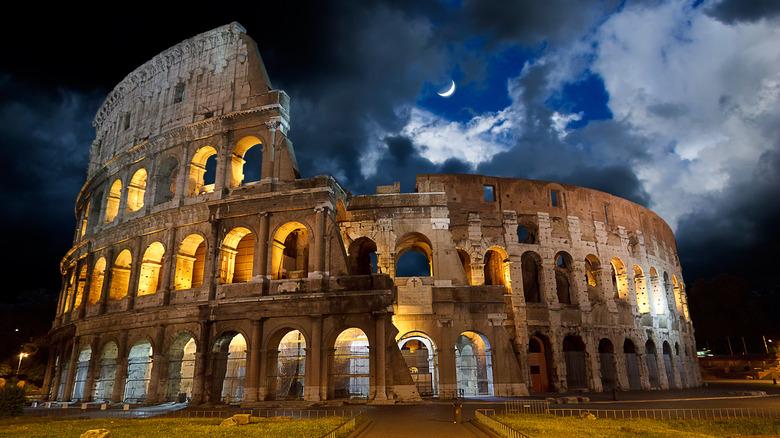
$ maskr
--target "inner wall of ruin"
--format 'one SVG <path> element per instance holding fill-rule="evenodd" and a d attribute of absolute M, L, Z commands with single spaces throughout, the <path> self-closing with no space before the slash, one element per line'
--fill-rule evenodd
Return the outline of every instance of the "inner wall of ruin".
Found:
<path fill-rule="evenodd" d="M 62 260 L 63 285 L 51 335 L 53 343 L 43 390 L 52 401 L 235 403 L 250 406 L 269 400 L 308 400 L 354 399 L 377 403 L 413 401 L 426 397 L 526 396 L 533 393 L 694 387 L 701 384 L 682 274 L 671 229 L 652 211 L 620 198 L 585 188 L 548 182 L 469 175 L 419 175 L 413 193 L 402 193 L 398 184 L 378 187 L 376 195 L 350 196 L 330 175 L 301 179 L 289 134 L 290 97 L 272 87 L 256 45 L 237 22 L 188 39 L 158 55 L 128 75 L 107 97 L 92 123 L 96 129 L 86 181 L 76 201 L 74 244 Z"/>

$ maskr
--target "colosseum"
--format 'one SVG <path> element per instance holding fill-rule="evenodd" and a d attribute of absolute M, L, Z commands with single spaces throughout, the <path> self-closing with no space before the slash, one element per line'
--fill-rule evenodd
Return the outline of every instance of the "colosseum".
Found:
<path fill-rule="evenodd" d="M 418 175 L 413 193 L 402 193 L 398 183 L 377 187 L 376 194 L 353 196 L 328 175 L 302 179 L 290 139 L 290 96 L 272 87 L 255 43 L 236 22 L 180 42 L 133 71 L 110 92 L 93 120 L 97 135 L 91 146 L 87 178 L 74 207 L 78 223 L 72 246 L 61 262 L 63 285 L 51 334 L 52 346 L 44 387 L 49 400 L 148 404 L 167 402 L 257 404 L 271 400 L 411 402 L 430 397 L 526 396 L 536 393 L 694 387 L 701 384 L 675 240 L 669 226 L 652 211 L 621 198 L 586 188 L 549 182 L 473 175 Z"/>

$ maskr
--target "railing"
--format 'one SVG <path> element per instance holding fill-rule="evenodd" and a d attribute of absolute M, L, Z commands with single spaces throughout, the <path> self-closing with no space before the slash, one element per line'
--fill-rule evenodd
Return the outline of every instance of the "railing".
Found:
<path fill-rule="evenodd" d="M 542 400 L 512 400 L 505 402 L 505 414 L 546 414 L 549 409 L 549 402 Z"/>
<path fill-rule="evenodd" d="M 351 416 L 347 421 L 325 435 L 321 438 L 336 438 L 340 436 L 344 436 L 349 433 L 353 431 L 361 424 L 366 420 L 364 411 L 359 411 L 357 415 Z"/>
<path fill-rule="evenodd" d="M 50 408 L 38 408 L 25 410 L 25 415 L 33 417 L 79 417 L 88 416 L 94 418 L 215 418 L 228 418 L 236 414 L 248 414 L 254 417 L 266 418 L 285 417 L 295 419 L 314 419 L 337 416 L 351 418 L 358 416 L 362 411 L 351 409 L 329 409 L 325 410 L 309 409 L 251 409 L 237 410 L 233 409 L 215 410 L 166 410 L 137 408 L 125 410 L 120 408 L 102 410 L 98 408 L 79 409 L 73 408 L 52 407 Z"/>
<path fill-rule="evenodd" d="M 495 411 L 491 409 L 477 409 L 475 412 L 475 421 L 484 425 L 497 433 L 503 437 L 508 438 L 530 438 L 530 437 L 493 418 Z"/>
<path fill-rule="evenodd" d="M 780 418 L 780 411 L 765 409 L 743 408 L 713 408 L 709 409 L 645 409 L 623 410 L 588 409 L 549 409 L 548 414 L 564 417 L 579 416 L 589 412 L 597 418 L 612 419 L 656 419 L 660 420 L 673 419 L 725 419 L 748 418 Z"/>

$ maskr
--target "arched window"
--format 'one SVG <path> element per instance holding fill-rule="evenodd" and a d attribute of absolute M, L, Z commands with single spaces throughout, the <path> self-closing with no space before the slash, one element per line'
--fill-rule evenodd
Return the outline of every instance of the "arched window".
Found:
<path fill-rule="evenodd" d="M 154 197 L 154 205 L 158 205 L 172 200 L 175 195 L 179 169 L 179 161 L 174 157 L 167 157 L 160 165 L 156 177 Z"/>
<path fill-rule="evenodd" d="M 361 329 L 353 327 L 342 331 L 336 339 L 334 344 L 333 379 L 334 397 L 350 399 L 355 398 L 368 398 L 370 386 L 370 366 L 369 343 L 367 336 Z"/>
<path fill-rule="evenodd" d="M 217 150 L 210 146 L 206 146 L 199 149 L 195 154 L 190 165 L 190 172 L 188 190 L 188 195 L 192 196 L 204 193 L 212 193 L 214 190 L 214 184 L 216 172 L 216 158 Z"/>
<path fill-rule="evenodd" d="M 367 237 L 360 237 L 352 242 L 349 246 L 349 260 L 351 269 L 354 275 L 365 275 L 377 273 L 377 257 L 376 253 L 377 249 L 375 242 Z"/>
<path fill-rule="evenodd" d="M 145 169 L 141 168 L 132 177 L 127 189 L 127 211 L 128 213 L 140 210 L 144 205 L 144 199 L 147 182 L 147 173 Z"/>
<path fill-rule="evenodd" d="M 237 187 L 261 180 L 262 156 L 263 144 L 258 138 L 250 136 L 242 139 L 236 144 L 232 155 L 230 187 Z"/>
<path fill-rule="evenodd" d="M 611 260 L 612 274 L 613 296 L 616 299 L 621 299 L 627 301 L 629 300 L 628 289 L 627 290 L 628 285 L 626 275 L 626 270 L 622 261 L 618 258 L 614 258 Z"/>
<path fill-rule="evenodd" d="M 174 286 L 176 290 L 188 289 L 198 287 L 202 284 L 206 250 L 206 241 L 200 234 L 189 234 L 181 243 L 176 259 L 176 269 Z"/>
<path fill-rule="evenodd" d="M 509 256 L 502 248 L 494 247 L 487 251 L 484 260 L 484 271 L 485 285 L 500 285 L 505 287 L 507 293 L 511 293 L 511 288 Z"/>
<path fill-rule="evenodd" d="M 122 182 L 117 178 L 112 185 L 107 199 L 105 217 L 104 223 L 107 224 L 113 221 L 116 217 L 118 215 L 121 196 Z"/>
<path fill-rule="evenodd" d="M 272 255 L 272 279 L 287 279 L 306 278 L 308 274 L 309 244 L 309 233 L 307 228 L 302 224 L 298 222 L 288 222 L 281 226 L 274 235 Z"/>
<path fill-rule="evenodd" d="M 129 285 L 131 269 L 132 257 L 129 250 L 125 249 L 116 257 L 112 270 L 111 286 L 109 296 L 109 300 L 118 300 L 124 298 L 127 294 Z"/>
<path fill-rule="evenodd" d="M 89 293 L 88 304 L 93 305 L 97 303 L 101 297 L 106 267 L 106 259 L 102 257 L 97 260 L 94 266 L 92 276 L 90 283 L 90 289 Z"/>
<path fill-rule="evenodd" d="M 559 303 L 564 304 L 572 304 L 572 258 L 567 252 L 558 252 L 555 257 L 555 274 L 557 295 Z"/>
<path fill-rule="evenodd" d="M 432 261 L 432 246 L 429 239 L 425 235 L 415 232 L 405 234 L 396 243 L 395 277 L 410 277 L 433 276 L 434 269 Z"/>
<path fill-rule="evenodd" d="M 242 227 L 238 227 L 233 230 L 224 238 L 221 253 L 220 283 L 232 283 L 249 282 L 252 278 L 252 271 L 255 239 L 253 233 L 249 230 Z"/>
<path fill-rule="evenodd" d="M 145 401 L 148 393 L 148 389 L 151 376 L 153 351 L 151 343 L 146 339 L 141 339 L 135 343 L 129 352 L 127 360 L 127 375 L 125 383 L 124 401 L 130 403 L 140 403 Z"/>
<path fill-rule="evenodd" d="M 149 245 L 144 254 L 140 271 L 140 276 L 138 284 L 138 291 L 137 295 L 141 296 L 155 293 L 158 289 L 161 283 L 163 258 L 165 250 L 163 246 L 160 242 L 154 242 Z"/>
<path fill-rule="evenodd" d="M 521 257 L 521 265 L 523 280 L 523 288 L 525 301 L 529 303 L 537 303 L 541 302 L 541 283 L 540 279 L 541 269 L 541 259 L 538 254 L 531 252 L 526 252 Z"/>

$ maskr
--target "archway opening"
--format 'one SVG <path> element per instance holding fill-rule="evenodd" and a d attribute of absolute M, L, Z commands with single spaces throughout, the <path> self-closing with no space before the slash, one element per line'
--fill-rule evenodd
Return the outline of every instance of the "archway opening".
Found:
<path fill-rule="evenodd" d="M 337 338 L 334 345 L 333 378 L 334 397 L 347 399 L 358 398 L 368 398 L 370 386 L 370 367 L 369 344 L 367 336 L 361 329 L 353 327 L 342 331 Z"/>
<path fill-rule="evenodd" d="M 224 239 L 221 249 L 220 280 L 222 284 L 249 282 L 252 280 L 253 261 L 254 256 L 255 238 L 254 234 L 246 228 L 238 227 L 230 231 Z"/>
<path fill-rule="evenodd" d="M 77 366 L 75 376 L 72 396 L 71 401 L 78 401 L 83 399 L 85 394 L 85 386 L 92 352 L 90 346 L 86 346 L 80 350 L 76 366 Z"/>
<path fill-rule="evenodd" d="M 511 293 L 510 266 L 508 254 L 502 248 L 494 247 L 487 251 L 484 260 L 484 273 L 485 285 L 497 285 L 504 286 L 506 293 Z"/>
<path fill-rule="evenodd" d="M 220 345 L 219 351 L 223 353 L 224 375 L 220 397 L 221 401 L 227 404 L 240 403 L 243 399 L 246 370 L 246 352 L 247 346 L 245 338 L 240 334 L 235 334 L 232 338 L 229 336 L 223 337 L 222 342 L 218 341 Z M 230 339 L 226 346 L 226 352 L 224 346 L 226 339 Z"/>
<path fill-rule="evenodd" d="M 306 278 L 308 274 L 309 246 L 309 233 L 307 228 L 302 224 L 298 222 L 288 222 L 281 226 L 276 232 L 274 236 L 272 255 L 272 279 L 293 279 Z"/>
<path fill-rule="evenodd" d="M 279 342 L 277 353 L 277 366 L 276 399 L 281 400 L 302 400 L 304 396 L 306 365 L 306 341 L 302 333 L 298 330 L 291 330 Z"/>
<path fill-rule="evenodd" d="M 195 360 L 197 347 L 195 340 L 189 334 L 183 333 L 178 336 L 171 346 L 169 351 L 167 384 L 165 400 L 169 402 L 187 402 L 191 398 L 193 385 Z"/>
<path fill-rule="evenodd" d="M 125 382 L 124 401 L 128 403 L 141 403 L 147 400 L 149 382 L 151 377 L 152 359 L 153 352 L 151 343 L 145 339 L 141 339 L 132 346 L 128 354 L 127 361 L 127 376 Z"/>
<path fill-rule="evenodd" d="M 230 187 L 236 187 L 251 184 L 261 180 L 262 176 L 262 166 L 263 144 L 258 138 L 250 136 L 242 139 L 238 142 L 233 150 L 231 168 L 231 176 Z"/>
<path fill-rule="evenodd" d="M 106 207 L 104 223 L 107 224 L 111 222 L 115 219 L 118 214 L 121 196 L 122 182 L 117 178 L 111 186 L 107 200 Z"/>
<path fill-rule="evenodd" d="M 523 281 L 523 290 L 525 301 L 528 303 L 537 303 L 541 302 L 540 283 L 541 263 L 541 259 L 536 253 L 530 252 L 526 252 L 521 257 L 521 265 Z"/>
<path fill-rule="evenodd" d="M 94 388 L 93 397 L 93 401 L 111 401 L 115 382 L 118 356 L 118 345 L 113 341 L 109 341 L 104 346 L 100 355 L 98 365 L 98 372 Z"/>
<path fill-rule="evenodd" d="M 458 248 L 457 250 L 460 261 L 467 279 L 469 285 L 473 285 L 472 273 L 471 260 L 470 255 L 464 249 Z"/>
<path fill-rule="evenodd" d="M 206 250 L 206 241 L 200 234 L 192 234 L 183 239 L 176 257 L 176 268 L 174 286 L 176 290 L 180 290 L 198 287 L 202 285 L 205 260 Z"/>
<path fill-rule="evenodd" d="M 216 149 L 211 146 L 206 146 L 199 149 L 195 154 L 190 165 L 190 172 L 188 188 L 188 195 L 192 196 L 204 193 L 213 193 L 216 179 L 216 157 L 217 153 Z"/>
<path fill-rule="evenodd" d="M 600 340 L 598 348 L 602 387 L 604 391 L 610 391 L 617 387 L 617 375 L 615 366 L 614 347 L 611 341 L 607 337 Z"/>
<path fill-rule="evenodd" d="M 656 388 L 660 387 L 659 372 L 657 364 L 657 353 L 655 344 L 652 340 L 648 340 L 645 345 L 645 357 L 647 364 L 649 381 L 651 388 Z"/>
<path fill-rule="evenodd" d="M 637 390 L 641 389 L 641 382 L 635 344 L 629 339 L 625 339 L 623 348 L 626 367 L 626 371 L 629 383 L 629 389 L 633 390 Z"/>
<path fill-rule="evenodd" d="M 572 269 L 573 265 L 571 256 L 565 252 L 558 252 L 555 257 L 555 275 L 557 296 L 560 304 L 572 304 Z"/>
<path fill-rule="evenodd" d="M 127 213 L 138 211 L 144 206 L 144 200 L 147 183 L 147 173 L 145 169 L 141 168 L 133 175 L 127 188 Z"/>
<path fill-rule="evenodd" d="M 137 295 L 141 296 L 155 293 L 161 284 L 161 279 L 163 262 L 163 258 L 165 250 L 161 242 L 153 242 L 147 249 L 144 254 L 140 271 L 140 275 L 138 283 L 138 290 Z"/>
<path fill-rule="evenodd" d="M 585 346 L 582 340 L 579 336 L 568 336 L 564 338 L 562 345 L 566 367 L 566 374 L 567 386 L 569 390 L 574 389 L 588 389 L 588 380 L 585 356 Z"/>
<path fill-rule="evenodd" d="M 602 301 L 603 297 L 601 291 L 602 289 L 600 272 L 601 274 L 601 265 L 599 260 L 594 254 L 589 254 L 585 259 L 585 264 L 586 284 L 588 297 L 590 302 Z"/>
<path fill-rule="evenodd" d="M 169 157 L 162 161 L 155 179 L 154 198 L 153 204 L 158 205 L 172 200 L 176 192 L 176 188 L 179 168 L 179 161 L 174 157 Z"/>
<path fill-rule="evenodd" d="M 432 260 L 432 246 L 429 239 L 423 234 L 416 232 L 404 234 L 397 242 L 396 246 L 395 277 L 420 277 L 433 276 L 434 272 Z"/>
<path fill-rule="evenodd" d="M 132 258 L 130 251 L 125 249 L 116 257 L 112 272 L 111 285 L 109 297 L 109 300 L 119 300 L 125 297 L 128 291 L 130 279 Z"/>
<path fill-rule="evenodd" d="M 670 345 L 667 341 L 664 341 L 662 346 L 663 352 L 663 356 L 666 374 L 669 387 L 675 388 L 678 387 L 674 374 L 674 364 L 672 360 L 672 353 Z"/>
<path fill-rule="evenodd" d="M 93 272 L 90 284 L 90 289 L 88 301 L 88 304 L 92 305 L 97 304 L 101 297 L 106 267 L 106 260 L 104 257 L 100 257 L 94 265 Z"/>
<path fill-rule="evenodd" d="M 549 383 L 547 350 L 545 346 L 546 342 L 541 338 L 537 336 L 532 336 L 529 340 L 529 360 L 531 387 L 531 392 L 548 392 L 550 387 Z"/>
<path fill-rule="evenodd" d="M 378 272 L 376 251 L 377 247 L 374 241 L 366 237 L 360 237 L 352 242 L 349 246 L 349 258 L 350 266 L 354 275 L 366 275 L 373 274 Z"/>
<path fill-rule="evenodd" d="M 490 345 L 486 337 L 477 333 L 468 331 L 463 333 L 457 338 L 455 346 L 458 397 L 493 396 L 493 378 Z"/>
<path fill-rule="evenodd" d="M 433 341 L 427 334 L 420 332 L 410 332 L 400 338 L 398 344 L 400 350 L 412 378 L 415 383 L 419 395 L 425 397 L 434 397 L 439 395 L 438 383 L 439 379 L 438 371 L 437 350 Z"/>

